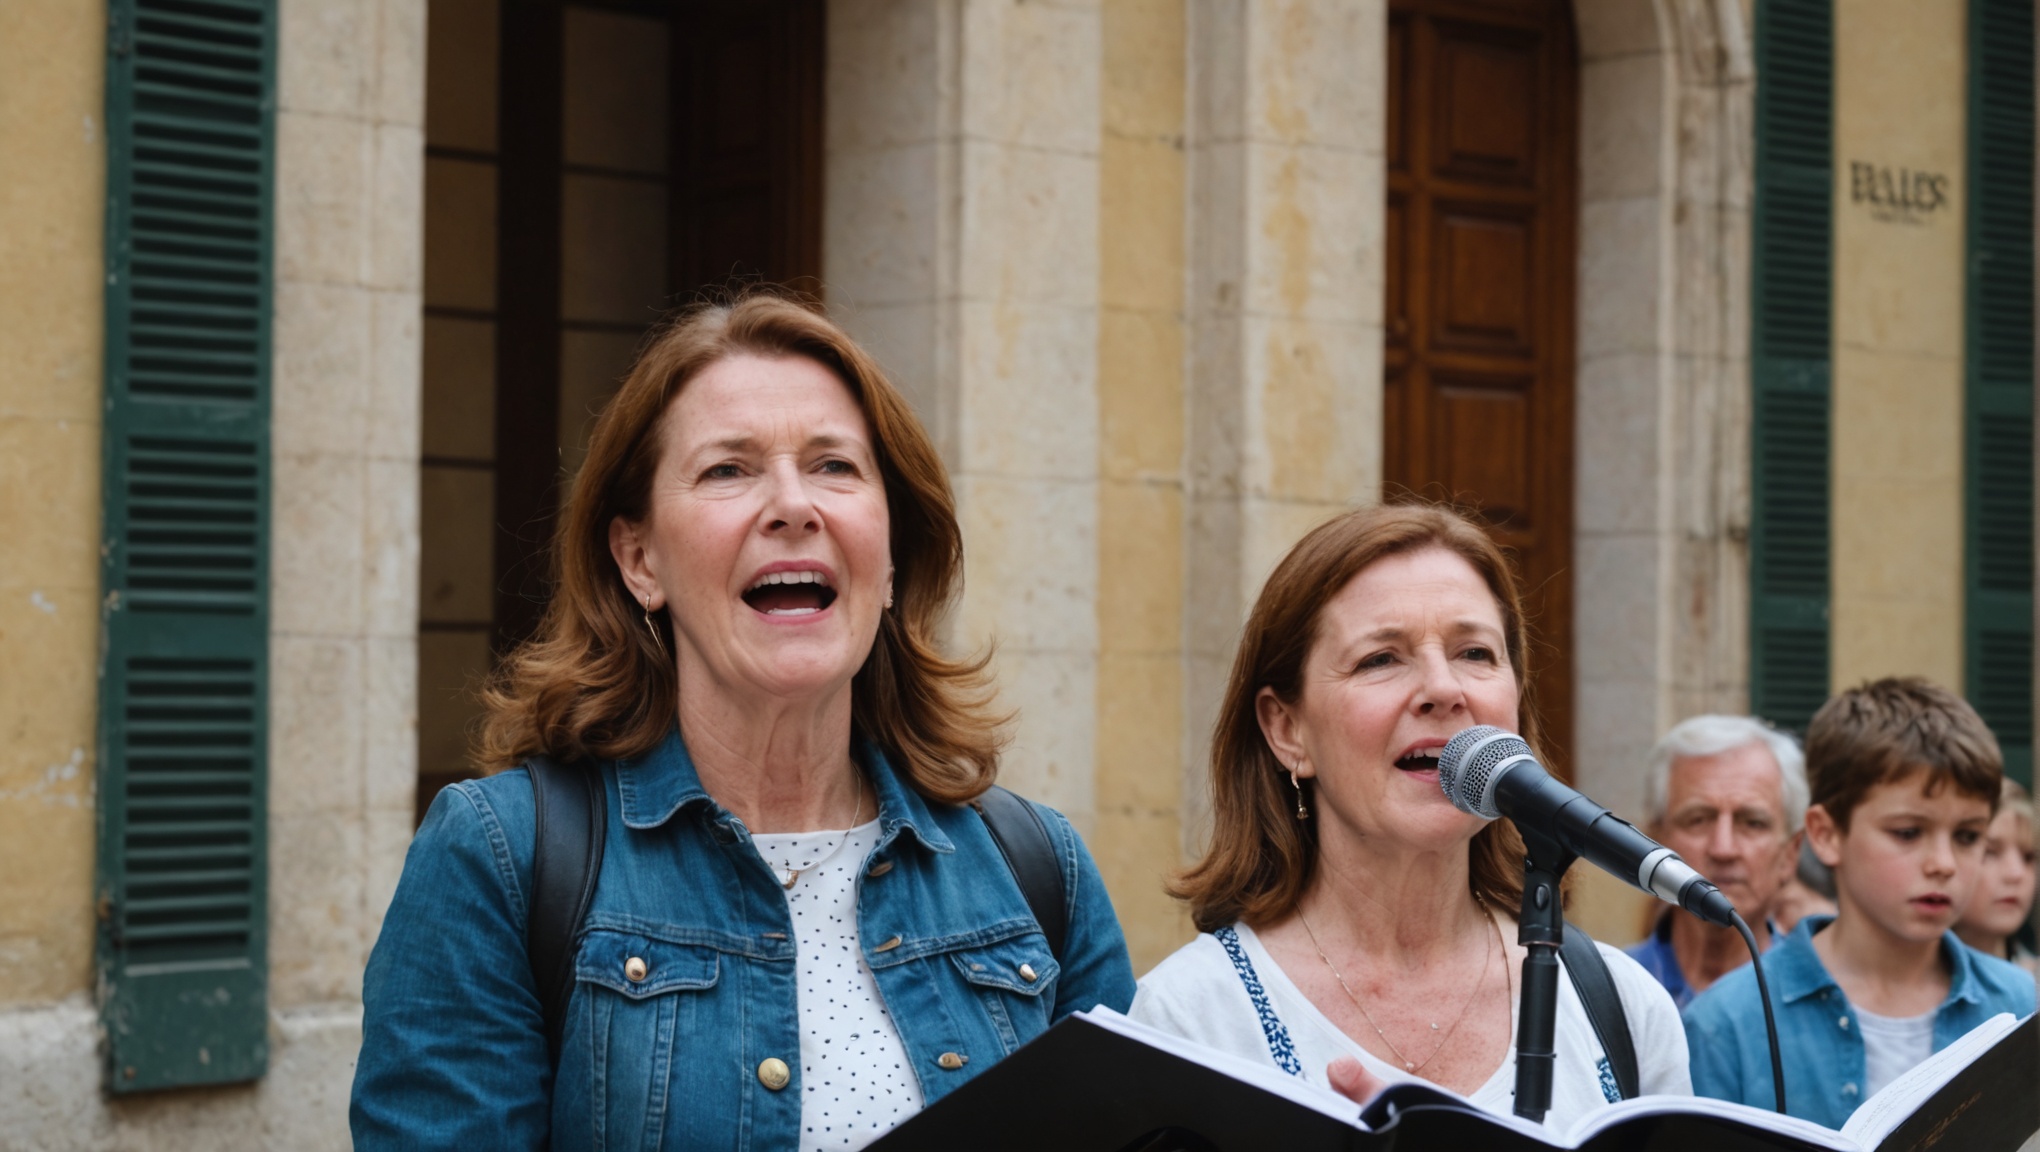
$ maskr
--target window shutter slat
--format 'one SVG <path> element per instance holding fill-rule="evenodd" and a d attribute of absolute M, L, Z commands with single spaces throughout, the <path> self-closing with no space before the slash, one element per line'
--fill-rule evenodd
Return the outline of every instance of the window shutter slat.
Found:
<path fill-rule="evenodd" d="M 269 522 L 269 397 L 275 0 L 113 0 L 110 11 L 107 106 L 109 161 L 103 600 L 106 653 L 100 685 L 99 971 L 110 1089 L 119 1092 L 251 1080 L 266 1067 L 266 734 Z"/>
<path fill-rule="evenodd" d="M 1829 692 L 1832 196 L 1833 0 L 1759 0 L 1756 11 L 1756 152 L 1752 266 L 1752 345 L 1751 708 L 1776 723 L 1802 730 Z"/>
<path fill-rule="evenodd" d="M 2032 778 L 2033 740 L 2034 489 L 2033 450 L 2034 184 L 2034 10 L 2031 0 L 1971 0 L 1968 167 L 1965 500 L 1965 675 L 1969 697 L 2001 742 L 2008 771 L 2029 784 Z"/>

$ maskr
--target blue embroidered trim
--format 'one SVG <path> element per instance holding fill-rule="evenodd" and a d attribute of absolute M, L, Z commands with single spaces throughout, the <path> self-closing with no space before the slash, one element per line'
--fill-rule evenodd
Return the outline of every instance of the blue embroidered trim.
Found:
<path fill-rule="evenodd" d="M 1272 1057 L 1276 1065 L 1289 1074 L 1301 1077 L 1304 1073 L 1287 1029 L 1276 1013 L 1236 931 L 1229 926 L 1216 929 L 1213 934 L 1225 949 L 1253 1004 Z"/>
<path fill-rule="evenodd" d="M 1598 1061 L 1599 1083 L 1605 1099 L 1610 1104 L 1621 1102 L 1621 1094 L 1609 1059 L 1605 1056 Z"/>

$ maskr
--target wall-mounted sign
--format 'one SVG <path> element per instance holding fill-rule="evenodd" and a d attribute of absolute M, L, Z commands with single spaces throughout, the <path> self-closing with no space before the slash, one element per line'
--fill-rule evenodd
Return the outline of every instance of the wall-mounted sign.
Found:
<path fill-rule="evenodd" d="M 1852 203 L 1867 208 L 1872 218 L 1881 222 L 1919 225 L 1931 222 L 1944 212 L 1949 203 L 1948 177 L 1943 173 L 1850 161 L 1850 195 Z"/>

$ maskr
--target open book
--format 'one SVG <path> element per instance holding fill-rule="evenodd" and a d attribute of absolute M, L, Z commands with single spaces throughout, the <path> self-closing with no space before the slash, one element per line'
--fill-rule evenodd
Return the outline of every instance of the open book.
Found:
<path fill-rule="evenodd" d="M 1696 1097 L 1644 1097 L 1610 1105 L 1565 1132 L 1485 1111 L 1457 1094 L 1415 1081 L 1391 1085 L 1364 1108 L 1328 1090 L 1261 1064 L 1195 1044 L 1101 1009 L 1072 1016 L 869 1147 L 875 1152 L 1053 1149 L 1063 1152 L 1358 1152 L 1439 1149 L 1612 1152 L 1618 1149 L 1693 1149 L 1708 1152 L 1779 1149 L 1837 1152 L 2014 1151 L 2040 1127 L 2040 1021 L 1997 1016 L 1888 1085 L 1859 1108 L 1841 1131 L 1739 1104 Z"/>

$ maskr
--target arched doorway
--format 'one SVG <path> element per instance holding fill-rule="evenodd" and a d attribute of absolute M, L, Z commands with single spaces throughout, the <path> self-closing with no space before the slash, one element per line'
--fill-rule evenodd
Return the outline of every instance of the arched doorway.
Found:
<path fill-rule="evenodd" d="M 1573 378 L 1577 60 L 1570 10 L 1564 0 L 1469 4 L 1461 0 L 1391 0 L 1388 48 L 1387 184 L 1384 391 L 1384 482 L 1389 497 L 1405 491 L 1477 506 L 1520 565 L 1531 619 L 1537 702 L 1549 758 L 1569 773 L 1573 734 Z"/>

